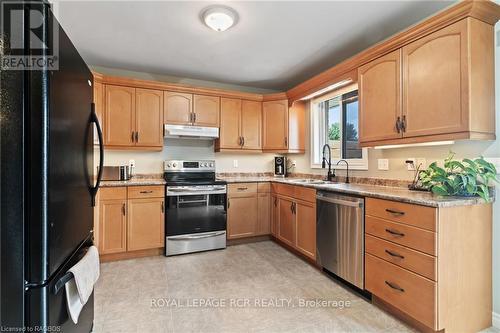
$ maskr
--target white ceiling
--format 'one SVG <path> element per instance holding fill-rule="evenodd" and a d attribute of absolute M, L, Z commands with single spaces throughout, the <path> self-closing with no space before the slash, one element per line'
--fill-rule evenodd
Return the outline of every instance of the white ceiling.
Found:
<path fill-rule="evenodd" d="M 206 7 L 216 3 L 211 1 L 65 1 L 56 3 L 56 15 L 81 54 L 89 65 L 117 68 L 242 85 L 252 87 L 279 90 L 287 89 L 372 45 L 450 5 L 449 1 L 283 1 L 276 2 L 260 1 L 223 1 L 239 13 L 239 23 L 226 32 L 218 33 L 204 26 L 200 19 L 200 12 Z"/>

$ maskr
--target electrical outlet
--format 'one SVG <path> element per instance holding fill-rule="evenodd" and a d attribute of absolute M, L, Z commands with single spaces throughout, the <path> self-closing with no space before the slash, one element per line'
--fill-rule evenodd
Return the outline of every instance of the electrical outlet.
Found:
<path fill-rule="evenodd" d="M 135 160 L 131 159 L 130 161 L 129 159 L 129 166 L 133 168 L 135 167 Z"/>
<path fill-rule="evenodd" d="M 233 166 L 234 168 L 238 168 L 238 160 L 233 160 Z"/>
<path fill-rule="evenodd" d="M 389 160 L 387 159 L 378 159 L 378 170 L 389 170 Z"/>
<path fill-rule="evenodd" d="M 297 161 L 293 160 L 291 161 L 290 162 L 290 166 L 292 167 L 296 167 L 296 162 Z"/>
<path fill-rule="evenodd" d="M 422 170 L 426 168 L 427 167 L 426 160 L 425 158 L 417 158 L 416 161 L 416 167 L 419 167 L 420 165 L 420 170 Z"/>
<path fill-rule="evenodd" d="M 407 168 L 408 171 L 415 171 L 416 165 L 416 158 L 406 158 L 405 161 Z M 412 161 L 414 163 L 407 163 L 408 161 Z"/>

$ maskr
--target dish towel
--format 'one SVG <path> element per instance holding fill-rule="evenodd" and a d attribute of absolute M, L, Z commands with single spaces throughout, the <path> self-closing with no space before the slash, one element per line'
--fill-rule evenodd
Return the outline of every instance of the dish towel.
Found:
<path fill-rule="evenodd" d="M 79 315 L 84 305 L 85 305 L 93 291 L 94 286 L 98 279 L 100 274 L 99 265 L 99 256 L 97 248 L 95 246 L 91 246 L 80 261 L 67 271 L 73 274 L 74 278 L 69 281 L 65 284 L 67 304 L 67 308 L 71 318 L 74 323 L 77 324 Z"/>

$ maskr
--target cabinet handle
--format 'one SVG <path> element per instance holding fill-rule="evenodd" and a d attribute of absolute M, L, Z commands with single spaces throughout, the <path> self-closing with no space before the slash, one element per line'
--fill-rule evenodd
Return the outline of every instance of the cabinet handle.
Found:
<path fill-rule="evenodd" d="M 274 201 L 274 205 L 276 208 L 277 204 L 277 199 L 275 196 Z"/>
<path fill-rule="evenodd" d="M 385 252 L 391 256 L 401 258 L 399 259 L 404 259 L 405 257 L 399 254 L 386 249 Z"/>
<path fill-rule="evenodd" d="M 288 145 L 288 141 L 286 136 L 284 140 L 285 147 L 289 146 Z"/>
<path fill-rule="evenodd" d="M 401 117 L 398 116 L 396 122 L 396 129 L 398 134 L 401 133 Z"/>
<path fill-rule="evenodd" d="M 164 201 L 162 201 L 161 204 L 161 212 L 164 213 Z"/>
<path fill-rule="evenodd" d="M 141 194 L 146 194 L 153 193 L 153 191 L 152 190 L 148 190 L 146 191 L 145 189 L 144 191 L 140 191 Z"/>
<path fill-rule="evenodd" d="M 406 132 L 406 115 L 403 115 L 401 123 L 401 128 L 402 132 Z"/>
<path fill-rule="evenodd" d="M 240 191 L 248 190 L 248 187 L 238 187 L 237 189 Z"/>
<path fill-rule="evenodd" d="M 391 234 L 394 235 L 404 237 L 405 235 L 405 234 L 400 232 L 389 229 L 386 228 L 385 230 L 386 232 Z"/>
<path fill-rule="evenodd" d="M 126 214 L 126 207 L 124 202 L 122 205 L 122 215 L 125 216 Z"/>
<path fill-rule="evenodd" d="M 193 123 L 197 122 L 196 121 L 196 113 L 193 113 Z"/>
<path fill-rule="evenodd" d="M 132 143 L 136 141 L 134 141 L 135 139 L 135 133 L 133 130 L 131 134 L 131 139 Z"/>
<path fill-rule="evenodd" d="M 239 140 L 239 141 L 238 145 L 241 146 L 242 146 L 242 138 L 240 135 Z"/>
<path fill-rule="evenodd" d="M 137 130 L 135 133 L 135 138 L 137 144 L 139 140 L 139 134 Z"/>
<path fill-rule="evenodd" d="M 405 212 L 395 210 L 391 209 L 385 209 L 385 211 L 392 214 L 401 216 L 405 215 Z"/>
<path fill-rule="evenodd" d="M 405 292 L 406 291 L 402 288 L 396 285 L 395 284 L 388 281 L 385 281 L 385 284 L 389 286 L 391 288 L 397 290 L 401 292 Z"/>
<path fill-rule="evenodd" d="M 231 207 L 230 206 L 230 201 L 231 200 L 227 199 L 227 208 Z"/>
<path fill-rule="evenodd" d="M 244 137 L 241 137 L 242 141 L 241 147 L 242 146 L 243 147 L 245 143 Z"/>
<path fill-rule="evenodd" d="M 293 201 L 290 206 L 290 209 L 293 215 Z"/>
<path fill-rule="evenodd" d="M 296 208 L 296 204 L 294 201 L 293 206 L 293 212 L 295 216 L 297 211 Z"/>

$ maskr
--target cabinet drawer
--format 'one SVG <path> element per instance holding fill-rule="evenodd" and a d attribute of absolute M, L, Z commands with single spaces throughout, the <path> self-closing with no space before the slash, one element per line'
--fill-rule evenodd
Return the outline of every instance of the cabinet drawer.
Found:
<path fill-rule="evenodd" d="M 379 238 L 368 235 L 365 235 L 365 252 L 383 259 L 394 264 L 430 279 L 436 281 L 436 258 L 432 256 L 383 240 Z"/>
<path fill-rule="evenodd" d="M 372 198 L 366 198 L 366 214 L 371 216 L 380 217 L 385 219 L 410 225 L 433 231 L 437 231 L 436 222 L 437 224 L 436 212 L 435 208 L 398 202 Z"/>
<path fill-rule="evenodd" d="M 431 255 L 436 255 L 436 233 L 426 230 L 417 228 L 403 224 L 389 221 L 371 216 L 366 216 L 365 221 L 365 232 L 371 235 L 402 245 L 409 247 L 416 250 L 424 252 Z"/>
<path fill-rule="evenodd" d="M 316 202 L 316 190 L 312 188 L 302 187 L 304 186 L 299 186 L 284 184 L 272 183 L 272 190 L 273 192 L 281 195 L 290 197 L 310 202 Z"/>
<path fill-rule="evenodd" d="M 125 187 L 105 187 L 99 189 L 99 200 L 123 200 L 127 198 L 127 188 Z"/>
<path fill-rule="evenodd" d="M 132 186 L 128 187 L 128 197 L 129 199 L 140 198 L 160 198 L 164 197 L 165 193 L 164 192 L 164 186 Z"/>
<path fill-rule="evenodd" d="M 262 183 L 258 183 L 258 192 L 261 193 L 269 193 L 271 189 L 271 184 L 268 182 L 260 182 Z"/>
<path fill-rule="evenodd" d="M 277 183 L 272 183 L 271 188 L 272 188 L 272 192 L 282 195 L 290 197 L 293 197 L 294 195 L 294 186 L 292 185 Z"/>
<path fill-rule="evenodd" d="M 257 193 L 258 184 L 256 183 L 237 183 L 233 184 L 229 184 L 228 187 L 228 194 L 230 197 L 234 195 L 243 194 Z"/>
<path fill-rule="evenodd" d="M 436 283 L 418 275 L 366 253 L 365 258 L 366 277 L 365 275 L 366 289 L 378 297 L 394 306 L 428 327 L 436 329 Z"/>

